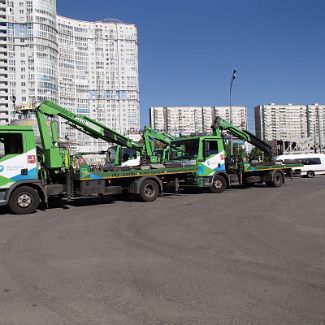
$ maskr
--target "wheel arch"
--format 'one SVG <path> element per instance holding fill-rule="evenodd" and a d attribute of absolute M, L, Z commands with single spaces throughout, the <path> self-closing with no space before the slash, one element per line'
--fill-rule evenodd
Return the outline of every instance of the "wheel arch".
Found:
<path fill-rule="evenodd" d="M 212 178 L 212 183 L 215 177 L 215 176 L 219 175 L 217 176 L 221 176 L 225 178 L 227 184 L 227 188 L 231 187 L 230 186 L 230 183 L 229 176 L 226 172 L 220 171 L 222 172 L 218 172 L 214 173 L 214 174 Z"/>
<path fill-rule="evenodd" d="M 141 186 L 144 181 L 149 179 L 155 181 L 158 185 L 160 195 L 163 191 L 163 186 L 162 182 L 159 177 L 155 176 L 144 176 L 137 179 L 135 180 L 129 184 L 128 189 L 128 193 L 133 194 L 139 194 Z"/>
<path fill-rule="evenodd" d="M 276 173 L 280 173 L 282 177 L 282 181 L 284 185 L 285 181 L 285 176 L 284 172 L 280 169 L 276 169 L 278 170 L 273 170 L 266 173 L 263 178 L 263 181 L 273 181 L 276 174 Z"/>
<path fill-rule="evenodd" d="M 306 173 L 306 177 L 308 178 L 312 178 L 316 175 L 314 170 L 308 170 Z"/>
<path fill-rule="evenodd" d="M 29 181 L 21 181 L 16 183 L 7 191 L 6 200 L 8 204 L 9 200 L 9 199 L 12 193 L 17 189 L 23 186 L 27 186 L 34 189 L 38 192 L 39 197 L 41 201 L 42 202 L 46 204 L 48 203 L 48 199 L 47 192 L 46 188 L 38 181 L 33 182 Z"/>

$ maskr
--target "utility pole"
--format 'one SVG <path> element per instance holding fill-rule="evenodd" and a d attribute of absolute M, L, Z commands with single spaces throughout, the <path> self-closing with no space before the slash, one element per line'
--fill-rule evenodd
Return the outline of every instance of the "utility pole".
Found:
<path fill-rule="evenodd" d="M 233 82 L 236 78 L 236 74 L 238 70 L 236 69 L 234 69 L 233 72 L 231 79 L 230 86 L 229 97 L 230 95 L 230 104 L 229 108 L 230 116 L 230 123 L 232 123 L 232 90 Z M 231 134 L 230 139 L 230 155 L 233 156 L 233 139 Z"/>
<path fill-rule="evenodd" d="M 314 125 L 314 153 L 317 153 L 316 142 L 316 122 Z"/>

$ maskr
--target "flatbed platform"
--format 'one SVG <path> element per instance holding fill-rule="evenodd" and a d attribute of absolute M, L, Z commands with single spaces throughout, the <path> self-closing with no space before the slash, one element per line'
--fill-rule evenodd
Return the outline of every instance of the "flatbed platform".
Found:
<path fill-rule="evenodd" d="M 302 166 L 301 164 L 292 164 L 282 165 L 274 164 L 272 165 L 260 165 L 254 166 L 248 165 L 244 165 L 244 169 L 243 172 L 252 172 L 257 171 L 255 172 L 263 171 L 282 170 L 290 170 L 293 168 L 298 168 Z"/>
<path fill-rule="evenodd" d="M 99 171 L 91 171 L 81 168 L 80 173 L 75 176 L 81 181 L 85 181 L 102 179 L 106 179 L 131 178 L 140 177 L 157 176 L 181 174 L 186 174 L 195 173 L 200 169 L 196 166 L 187 166 L 185 167 L 174 167 L 158 168 L 146 169 L 140 170 L 142 169 L 136 169 L 125 171 L 105 171 L 107 172 Z"/>

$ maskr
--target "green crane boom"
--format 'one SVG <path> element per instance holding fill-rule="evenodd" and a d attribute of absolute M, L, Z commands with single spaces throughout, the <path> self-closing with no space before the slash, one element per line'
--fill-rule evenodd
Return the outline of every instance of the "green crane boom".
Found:
<path fill-rule="evenodd" d="M 228 132 L 239 139 L 243 140 L 251 144 L 260 149 L 264 152 L 268 154 L 272 154 L 272 147 L 268 144 L 261 140 L 251 133 L 245 130 L 241 130 L 241 129 L 236 127 L 226 120 L 223 119 L 219 116 L 217 116 L 212 126 L 214 133 L 219 132 L 219 130 L 224 130 Z"/>
<path fill-rule="evenodd" d="M 142 152 L 143 146 L 109 128 L 104 125 L 85 116 L 76 114 L 48 100 L 46 100 L 36 107 L 36 114 L 42 141 L 42 143 L 45 153 L 45 163 L 47 167 L 58 168 L 66 167 L 66 154 L 62 148 L 58 148 L 57 141 L 58 143 L 57 127 L 55 119 L 51 121 L 51 134 L 49 133 L 46 116 L 53 118 L 60 117 L 64 119 L 75 128 L 84 133 L 96 139 L 101 139 L 107 142 L 115 143 L 115 144 L 129 148 L 132 148 L 138 151 Z"/>
<path fill-rule="evenodd" d="M 148 156 L 151 162 L 155 162 L 156 158 L 155 153 L 155 148 L 154 144 L 156 140 L 157 141 L 166 145 L 170 145 L 170 144 L 174 139 L 175 141 L 175 137 L 167 133 L 159 132 L 147 126 L 146 125 L 143 131 L 143 137 L 145 154 Z"/>
<path fill-rule="evenodd" d="M 154 140 L 168 145 L 176 138 L 168 134 L 159 132 L 149 127 L 145 127 L 143 133 L 144 144 L 139 144 L 100 123 L 85 116 L 76 114 L 48 100 L 41 103 L 36 109 L 36 114 L 41 135 L 42 143 L 45 153 L 45 159 L 47 167 L 58 168 L 64 167 L 66 164 L 66 154 L 62 148 L 58 148 L 57 122 L 53 119 L 56 117 L 60 117 L 67 121 L 71 126 L 88 135 L 96 139 L 101 139 L 107 142 L 113 143 L 121 147 L 137 150 L 141 155 L 146 157 L 150 163 L 157 163 L 159 159 L 156 155 L 154 144 Z M 52 117 L 50 132 L 49 130 L 46 117 Z M 164 160 L 162 157 L 160 160 Z"/>
<path fill-rule="evenodd" d="M 48 100 L 41 103 L 37 108 L 37 115 L 43 114 L 51 117 L 58 116 L 66 120 L 75 127 L 79 130 L 95 138 L 99 138 L 107 142 L 111 142 L 116 144 L 141 151 L 143 146 L 109 128 L 102 124 L 85 116 L 76 114 Z"/>

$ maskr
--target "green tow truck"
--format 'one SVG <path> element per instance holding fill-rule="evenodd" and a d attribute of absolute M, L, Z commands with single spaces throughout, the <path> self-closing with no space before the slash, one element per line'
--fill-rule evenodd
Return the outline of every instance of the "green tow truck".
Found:
<path fill-rule="evenodd" d="M 13 213 L 20 214 L 26 214 L 34 212 L 40 206 L 46 207 L 50 197 L 66 197 L 70 199 L 87 198 L 97 196 L 103 196 L 125 192 L 138 195 L 142 201 L 153 201 L 163 192 L 164 188 L 173 186 L 177 189 L 179 182 L 196 172 L 198 166 L 188 166 L 168 164 L 168 166 L 161 164 L 148 164 L 127 169 L 117 166 L 107 171 L 94 170 L 86 162 L 82 155 L 71 155 L 70 150 L 59 142 L 58 132 L 57 117 L 63 118 L 73 127 L 97 139 L 134 149 L 141 152 L 143 147 L 124 136 L 91 119 L 84 116 L 75 114 L 68 110 L 50 101 L 43 101 L 35 110 L 41 138 L 42 146 L 37 146 L 34 132 L 31 127 L 17 126 L 0 126 L 0 206 L 8 206 Z M 48 118 L 52 119 L 48 127 Z"/>
<path fill-rule="evenodd" d="M 270 157 L 272 153 L 271 147 L 267 144 L 249 132 L 236 127 L 220 117 L 217 117 L 212 125 L 213 135 L 185 137 L 171 142 L 169 158 L 174 167 L 176 162 L 183 166 L 192 166 L 198 168 L 198 171 L 181 180 L 179 187 L 184 189 L 199 188 L 206 188 L 210 191 L 216 193 L 222 192 L 233 185 L 248 186 L 258 183 L 266 183 L 267 186 L 274 187 L 279 187 L 284 183 L 286 175 L 291 175 L 292 168 L 299 166 L 291 164 L 283 165 L 278 165 L 271 163 L 260 165 L 255 162 L 250 162 L 244 157 L 236 157 L 228 156 L 225 149 L 224 133 L 230 134 L 241 140 L 243 140 L 262 150 L 266 155 Z M 172 148 L 178 148 L 177 151 Z"/>

